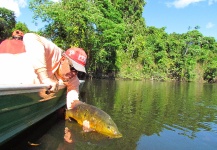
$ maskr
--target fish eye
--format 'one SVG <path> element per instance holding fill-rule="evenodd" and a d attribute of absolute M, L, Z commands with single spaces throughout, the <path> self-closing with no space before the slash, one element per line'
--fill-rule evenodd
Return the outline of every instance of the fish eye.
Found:
<path fill-rule="evenodd" d="M 108 126 L 106 127 L 109 129 L 112 127 Z"/>

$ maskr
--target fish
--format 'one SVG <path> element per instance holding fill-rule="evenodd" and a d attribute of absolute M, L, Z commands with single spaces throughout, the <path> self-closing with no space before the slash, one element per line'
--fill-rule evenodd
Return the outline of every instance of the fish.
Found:
<path fill-rule="evenodd" d="M 73 109 L 66 110 L 65 117 L 66 120 L 71 118 L 77 121 L 77 123 L 83 126 L 85 122 L 88 122 L 89 128 L 92 130 L 107 136 L 110 138 L 121 138 L 122 136 L 117 127 L 117 126 L 109 115 L 104 111 L 92 105 L 87 104 L 83 102 L 80 102 L 71 108 Z"/>

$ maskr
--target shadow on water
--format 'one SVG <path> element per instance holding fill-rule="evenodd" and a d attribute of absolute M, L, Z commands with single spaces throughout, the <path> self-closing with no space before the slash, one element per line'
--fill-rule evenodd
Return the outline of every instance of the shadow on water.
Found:
<path fill-rule="evenodd" d="M 1 150 L 15 150 L 13 149 L 20 150 L 26 150 L 38 147 L 37 145 L 40 145 L 40 143 L 38 143 L 38 139 L 39 139 L 49 131 L 53 125 L 60 121 L 63 121 L 64 119 L 64 109 L 66 108 L 62 108 L 57 111 L 51 114 L 37 123 L 33 125 L 29 128 L 25 130 L 20 134 L 16 136 L 9 141 L 4 144 L 0 147 Z"/>
<path fill-rule="evenodd" d="M 217 146 L 217 101 L 216 84 L 204 84 L 186 83 L 164 82 L 140 81 L 125 81 L 103 80 L 87 80 L 82 89 L 80 97 L 82 101 L 95 106 L 103 110 L 109 114 L 117 125 L 119 130 L 123 135 L 123 137 L 118 139 L 109 139 L 102 135 L 95 132 L 84 133 L 81 126 L 74 121 L 69 122 L 62 119 L 55 119 L 52 121 L 50 117 L 39 125 L 34 126 L 33 130 L 26 131 L 26 135 L 31 135 L 30 137 L 24 138 L 25 136 L 16 137 L 16 143 L 25 143 L 23 148 L 28 149 L 46 150 L 48 149 L 67 150 L 75 149 L 82 150 L 102 150 L 114 150 L 118 149 L 129 150 L 138 149 L 136 150 L 151 149 L 159 150 L 166 149 L 205 149 L 214 150 Z M 29 141 L 41 144 L 35 147 L 27 145 L 28 141 Z M 63 139 L 68 137 L 68 143 Z M 21 147 L 24 145 L 17 145 Z"/>

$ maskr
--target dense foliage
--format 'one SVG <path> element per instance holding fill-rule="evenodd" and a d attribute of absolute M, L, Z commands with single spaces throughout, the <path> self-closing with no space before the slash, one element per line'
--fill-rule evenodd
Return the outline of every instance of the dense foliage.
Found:
<path fill-rule="evenodd" d="M 5 39 L 11 36 L 12 27 L 13 28 L 14 28 L 16 23 L 15 18 L 14 12 L 9 10 L 5 8 L 1 8 L 0 6 L 0 43 Z"/>
<path fill-rule="evenodd" d="M 167 35 L 164 28 L 146 27 L 144 18 L 142 17 L 143 9 L 146 3 L 144 0 L 89 0 L 91 1 L 81 0 L 74 1 L 68 0 L 62 0 L 61 2 L 55 3 L 48 0 L 31 0 L 30 7 L 34 12 L 36 18 L 40 18 L 48 24 L 41 33 L 50 38 L 61 47 L 65 49 L 71 46 L 78 46 L 84 48 L 87 52 L 89 57 L 88 66 L 88 74 L 98 77 L 108 76 L 132 79 L 150 79 L 165 80 L 172 79 L 182 81 L 198 81 L 203 82 L 204 80 L 211 82 L 215 80 L 217 69 L 217 56 L 217 43 L 213 37 L 205 37 L 198 31 L 199 27 L 197 26 L 192 30 L 189 29 L 187 33 L 181 34 L 172 33 Z"/>
<path fill-rule="evenodd" d="M 0 43 L 4 40 L 11 37 L 13 31 L 16 30 L 20 30 L 24 32 L 25 33 L 29 32 L 29 30 L 26 24 L 21 22 L 16 22 L 15 17 L 15 16 L 14 12 L 5 8 L 1 8 L 0 6 Z"/>
<path fill-rule="evenodd" d="M 17 22 L 15 26 L 12 30 L 12 31 L 16 30 L 20 30 L 24 32 L 25 33 L 26 33 L 30 32 L 26 24 L 21 22 Z"/>
<path fill-rule="evenodd" d="M 70 0 L 62 0 L 58 2 L 53 2 L 49 0 L 31 0 L 29 7 L 34 13 L 33 20 L 41 19 L 46 25 L 38 33 L 50 39 L 59 46 L 64 49 L 74 46 L 81 47 L 88 53 L 88 60 L 87 65 L 88 75 L 96 77 L 114 77 L 132 79 L 146 79 L 167 80 L 169 79 L 181 81 L 214 82 L 217 74 L 217 44 L 214 37 L 204 37 L 199 31 L 199 27 L 197 26 L 186 33 L 180 34 L 175 33 L 169 34 L 165 32 L 165 28 L 158 28 L 151 26 L 146 26 L 145 22 L 145 18 L 142 17 L 143 9 L 146 3 L 144 0 L 78 0 L 74 1 Z"/>

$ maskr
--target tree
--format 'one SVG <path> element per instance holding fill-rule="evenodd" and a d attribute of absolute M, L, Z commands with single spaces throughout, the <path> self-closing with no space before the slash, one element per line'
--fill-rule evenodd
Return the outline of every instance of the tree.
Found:
<path fill-rule="evenodd" d="M 122 17 L 120 13 L 112 2 L 108 0 L 103 1 L 97 0 L 98 1 L 94 1 L 94 5 L 96 6 L 102 17 L 95 22 L 96 28 L 95 28 L 97 39 L 98 37 L 98 41 L 95 46 L 94 44 L 94 49 L 98 49 L 95 53 L 94 57 L 97 62 L 94 66 L 94 71 L 99 72 L 105 73 L 117 70 L 116 61 L 116 51 L 122 47 L 122 36 L 124 32 L 125 28 L 125 25 L 123 21 Z"/>
<path fill-rule="evenodd" d="M 124 23 L 123 31 L 121 37 L 121 47 L 116 51 L 117 55 L 116 59 L 117 59 L 116 63 L 119 73 L 118 72 L 119 77 L 128 78 L 141 78 L 143 77 L 142 72 L 144 71 L 143 68 L 144 63 L 143 60 L 144 53 L 146 53 L 145 44 L 145 22 L 143 17 L 142 16 L 142 15 L 145 3 L 146 4 L 144 0 L 121 0 L 117 1 L 112 2 L 121 15 L 121 18 L 123 18 L 122 22 Z"/>
<path fill-rule="evenodd" d="M 12 33 L 12 29 L 14 28 L 16 23 L 15 19 L 15 15 L 14 12 L 5 8 L 0 8 L 0 42 L 10 37 Z"/>
<path fill-rule="evenodd" d="M 20 30 L 25 33 L 29 32 L 29 30 L 26 24 L 21 22 L 17 22 L 14 28 L 13 27 L 13 31 L 16 30 Z"/>

